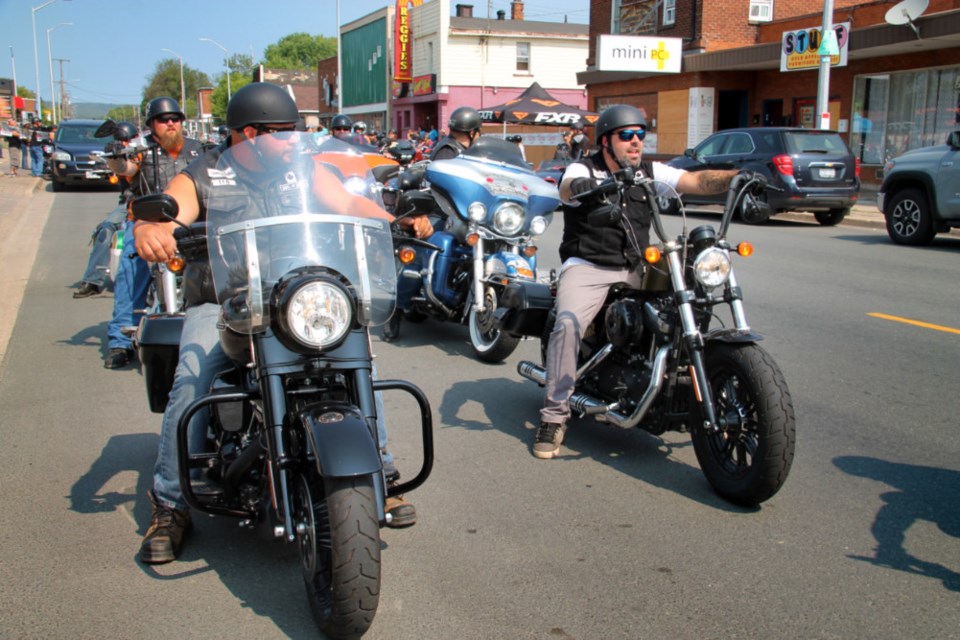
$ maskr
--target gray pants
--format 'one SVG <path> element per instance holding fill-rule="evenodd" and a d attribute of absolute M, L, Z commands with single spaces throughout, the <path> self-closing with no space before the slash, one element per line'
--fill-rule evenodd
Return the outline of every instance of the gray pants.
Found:
<path fill-rule="evenodd" d="M 557 316 L 554 328 L 550 336 L 546 359 L 546 379 L 544 401 L 540 414 L 541 423 L 565 423 L 570 417 L 569 399 L 574 392 L 579 348 L 583 332 L 591 323 L 601 308 L 612 285 L 622 282 L 639 289 L 642 278 L 642 270 L 631 272 L 628 268 L 607 267 L 585 264 L 577 264 L 563 269 L 560 276 L 556 302 Z"/>

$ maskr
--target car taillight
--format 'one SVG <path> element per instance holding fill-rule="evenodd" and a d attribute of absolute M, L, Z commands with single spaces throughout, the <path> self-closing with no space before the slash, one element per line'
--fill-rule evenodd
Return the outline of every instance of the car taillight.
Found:
<path fill-rule="evenodd" d="M 791 156 L 786 154 L 781 154 L 773 157 L 772 161 L 780 174 L 787 176 L 793 176 L 793 161 Z"/>
<path fill-rule="evenodd" d="M 855 176 L 860 179 L 861 171 L 861 161 L 859 158 L 855 158 Z"/>

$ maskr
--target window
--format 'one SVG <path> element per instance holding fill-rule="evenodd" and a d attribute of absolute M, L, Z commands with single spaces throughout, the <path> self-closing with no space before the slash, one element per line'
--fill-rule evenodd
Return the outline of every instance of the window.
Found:
<path fill-rule="evenodd" d="M 773 20 L 773 0 L 750 0 L 749 13 L 749 22 L 765 22 Z"/>
<path fill-rule="evenodd" d="M 664 0 L 663 5 L 663 20 L 662 24 L 665 26 L 670 26 L 675 24 L 676 20 L 676 0 Z"/>
<path fill-rule="evenodd" d="M 530 70 L 530 43 L 526 42 L 518 42 L 516 46 L 516 71 L 529 72 Z"/>

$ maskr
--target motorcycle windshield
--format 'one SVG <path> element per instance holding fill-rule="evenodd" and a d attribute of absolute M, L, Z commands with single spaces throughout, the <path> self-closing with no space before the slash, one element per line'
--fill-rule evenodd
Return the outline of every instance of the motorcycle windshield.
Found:
<path fill-rule="evenodd" d="M 260 332 L 269 326 L 279 300 L 273 295 L 279 283 L 301 273 L 328 274 L 345 287 L 352 299 L 355 322 L 365 326 L 383 325 L 395 310 L 396 280 L 391 232 L 387 220 L 359 215 L 357 207 L 365 204 L 359 198 L 371 200 L 382 209 L 378 188 L 362 155 L 333 138 L 318 144 L 308 136 L 290 132 L 259 136 L 227 148 L 207 171 L 211 183 L 206 212 L 208 253 L 218 302 L 231 310 L 223 316 L 230 328 L 241 333 Z"/>

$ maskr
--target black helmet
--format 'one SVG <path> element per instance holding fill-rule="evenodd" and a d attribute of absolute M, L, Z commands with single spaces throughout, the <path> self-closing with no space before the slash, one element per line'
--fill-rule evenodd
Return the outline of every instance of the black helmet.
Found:
<path fill-rule="evenodd" d="M 116 129 L 113 135 L 114 139 L 118 141 L 129 141 L 138 136 L 139 132 L 138 128 L 132 123 L 125 121 L 121 121 L 116 124 Z"/>
<path fill-rule="evenodd" d="M 220 125 L 217 130 L 218 135 L 225 138 L 226 137 L 230 135 L 230 128 L 225 125 Z"/>
<path fill-rule="evenodd" d="M 480 130 L 481 126 L 481 117 L 477 110 L 468 106 L 458 108 L 452 112 L 449 123 L 450 130 L 464 132 L 468 133 L 476 130 Z"/>
<path fill-rule="evenodd" d="M 264 82 L 255 82 L 246 85 L 234 93 L 227 107 L 226 124 L 231 130 L 239 130 L 246 126 L 264 124 L 296 124 L 300 118 L 297 106 L 293 98 L 283 89 L 277 85 Z"/>
<path fill-rule="evenodd" d="M 146 123 L 148 127 L 155 117 L 166 114 L 177 114 L 181 119 L 185 119 L 185 115 L 181 110 L 179 105 L 175 99 L 168 97 L 159 97 L 149 101 L 146 111 Z"/>
<path fill-rule="evenodd" d="M 638 126 L 646 128 L 646 122 L 643 113 L 638 109 L 632 106 L 626 105 L 615 105 L 606 109 L 601 113 L 596 125 L 596 140 L 599 145 L 602 137 L 617 129 L 629 126 Z"/>
<path fill-rule="evenodd" d="M 341 129 L 352 130 L 353 124 L 352 120 L 347 115 L 341 114 L 337 114 L 332 120 L 330 126 L 331 130 L 337 129 Z"/>

